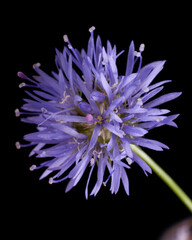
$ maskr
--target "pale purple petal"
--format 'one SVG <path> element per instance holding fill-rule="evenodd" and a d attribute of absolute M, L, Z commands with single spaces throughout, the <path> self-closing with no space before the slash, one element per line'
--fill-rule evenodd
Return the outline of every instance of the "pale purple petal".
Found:
<path fill-rule="evenodd" d="M 173 100 L 178 97 L 183 93 L 180 92 L 176 92 L 172 93 L 166 94 L 146 104 L 145 105 L 146 108 L 150 108 L 158 106 L 167 102 Z"/>

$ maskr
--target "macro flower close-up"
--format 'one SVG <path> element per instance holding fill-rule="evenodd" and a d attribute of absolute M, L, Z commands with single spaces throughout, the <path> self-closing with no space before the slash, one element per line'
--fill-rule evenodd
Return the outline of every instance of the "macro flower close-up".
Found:
<path fill-rule="evenodd" d="M 142 54 L 146 47 L 142 42 L 137 50 L 133 40 L 130 44 L 124 73 L 120 75 L 117 64 L 117 60 L 125 51 L 117 52 L 117 48 L 107 41 L 106 47 L 103 47 L 100 36 L 94 37 L 95 26 L 89 29 L 90 34 L 87 49 L 77 50 L 70 41 L 67 35 L 63 35 L 65 46 L 62 52 L 56 49 L 55 61 L 57 72 L 52 71 L 50 75 L 43 71 L 39 62 L 33 65 L 36 75 L 31 78 L 27 76 L 22 72 L 18 72 L 18 76 L 25 81 L 20 83 L 19 87 L 24 89 L 29 98 L 25 98 L 23 106 L 15 110 L 15 115 L 20 118 L 23 122 L 36 125 L 37 130 L 24 136 L 25 143 L 15 142 L 18 149 L 25 147 L 33 147 L 29 155 L 48 160 L 30 166 L 31 171 L 43 168 L 44 172 L 39 179 L 48 177 L 50 184 L 58 183 L 68 179 L 66 192 L 72 189 L 81 179 L 86 170 L 89 171 L 85 189 L 85 197 L 92 195 L 96 196 L 102 186 L 109 186 L 111 193 L 117 194 L 121 182 L 127 195 L 129 195 L 129 181 L 128 174 L 132 164 L 138 164 L 146 175 L 151 174 L 153 170 L 142 158 L 136 149 L 146 148 L 161 152 L 169 147 L 156 139 L 147 138 L 148 133 L 154 129 L 166 125 L 177 127 L 174 121 L 179 114 L 170 114 L 170 110 L 161 107 L 165 103 L 175 99 L 180 96 L 182 92 L 161 93 L 165 84 L 171 83 L 171 79 L 154 82 L 156 77 L 162 70 L 167 61 L 155 61 L 144 66 L 142 64 Z M 93 171 L 97 172 L 94 187 L 90 190 L 89 185 Z"/>

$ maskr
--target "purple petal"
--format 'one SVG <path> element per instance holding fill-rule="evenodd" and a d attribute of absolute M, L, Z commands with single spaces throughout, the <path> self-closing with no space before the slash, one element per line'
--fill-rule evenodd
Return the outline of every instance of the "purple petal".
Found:
<path fill-rule="evenodd" d="M 122 141 L 124 149 L 127 155 L 131 158 L 133 157 L 133 153 L 130 146 L 129 141 L 125 138 L 123 138 Z"/>
<path fill-rule="evenodd" d="M 80 110 L 84 113 L 88 113 L 86 114 L 91 113 L 92 109 L 90 105 L 91 104 L 89 104 L 85 102 L 82 102 L 78 103 L 78 106 Z"/>
<path fill-rule="evenodd" d="M 93 195 L 93 193 L 95 197 L 101 187 L 103 182 L 104 173 L 106 165 L 105 159 L 103 158 L 99 159 L 97 174 L 97 181 L 90 195 Z"/>
<path fill-rule="evenodd" d="M 111 115 L 111 113 L 120 103 L 124 101 L 124 97 L 120 97 L 114 100 L 113 101 L 109 106 L 105 112 L 104 112 L 103 116 L 104 118 L 108 116 L 110 113 Z"/>
<path fill-rule="evenodd" d="M 73 122 L 87 122 L 87 121 L 86 117 L 79 116 L 67 115 L 57 115 L 54 117 L 56 121 L 60 121 Z"/>
<path fill-rule="evenodd" d="M 137 145 L 148 148 L 154 150 L 159 151 L 163 151 L 163 148 L 168 149 L 169 149 L 169 147 L 162 143 L 158 141 L 144 138 L 140 138 L 136 139 L 130 139 L 130 143 L 131 142 Z"/>
<path fill-rule="evenodd" d="M 109 84 L 106 79 L 103 73 L 101 73 L 100 76 L 101 83 L 103 88 L 107 94 L 109 101 L 110 104 L 112 101 L 112 91 Z"/>
<path fill-rule="evenodd" d="M 97 124 L 94 129 L 92 135 L 89 146 L 87 151 L 89 152 L 90 151 L 94 148 L 97 142 L 99 134 L 101 127 L 101 125 Z"/>
<path fill-rule="evenodd" d="M 132 136 L 137 137 L 141 137 L 145 135 L 147 132 L 148 134 L 148 131 L 142 128 L 138 127 L 129 126 L 125 126 L 123 129 L 124 132 Z"/>
<path fill-rule="evenodd" d="M 115 136 L 112 132 L 111 134 L 111 136 L 110 140 L 107 145 L 107 151 L 110 151 L 114 145 L 115 143 Z"/>
<path fill-rule="evenodd" d="M 67 135 L 75 137 L 81 139 L 86 139 L 87 137 L 87 136 L 81 133 L 78 133 L 75 129 L 63 124 L 50 124 L 50 126 L 51 126 L 61 131 L 62 131 L 62 133 L 66 133 Z M 62 134 L 64 135 L 66 134 Z"/>
<path fill-rule="evenodd" d="M 88 62 L 84 60 L 82 64 L 82 68 L 84 77 L 85 79 L 86 85 L 89 91 L 93 90 L 92 89 L 93 82 L 93 78 L 92 73 L 87 63 Z"/>
<path fill-rule="evenodd" d="M 163 68 L 164 65 L 166 61 L 158 61 L 160 62 L 155 62 L 157 63 L 155 67 L 154 68 L 147 77 L 144 81 L 141 86 L 141 88 L 146 87 L 148 87 L 150 84 L 158 74 Z"/>
<path fill-rule="evenodd" d="M 180 92 L 175 92 L 171 93 L 163 95 L 160 97 L 146 104 L 145 105 L 146 108 L 150 108 L 158 106 L 166 102 L 173 100 L 178 97 L 183 93 Z"/>
<path fill-rule="evenodd" d="M 95 163 L 91 168 L 88 178 L 86 185 L 85 192 L 85 196 L 87 200 L 88 198 L 88 187 L 92 173 L 95 165 Z"/>
<path fill-rule="evenodd" d="M 126 76 L 131 74 L 133 72 L 134 64 L 134 53 L 135 49 L 134 42 L 132 41 L 129 48 L 127 63 L 126 70 L 126 74 L 125 74 Z"/>
<path fill-rule="evenodd" d="M 114 163 L 113 169 L 114 171 L 112 175 L 111 176 L 111 189 L 110 187 L 111 192 L 116 194 L 118 192 L 120 184 L 120 166 Z"/>
<path fill-rule="evenodd" d="M 120 137 L 121 138 L 123 138 L 123 131 L 121 130 L 116 129 L 118 128 L 114 128 L 116 127 L 112 125 L 106 122 L 102 125 L 111 132 Z"/>
<path fill-rule="evenodd" d="M 121 177 L 124 188 L 127 195 L 129 195 L 129 182 L 128 177 L 124 168 L 121 168 Z"/>
<path fill-rule="evenodd" d="M 133 160 L 142 168 L 146 175 L 147 175 L 146 171 L 147 172 L 152 174 L 152 170 L 151 169 L 146 162 L 142 159 L 136 154 L 134 152 L 134 156 Z"/>
<path fill-rule="evenodd" d="M 145 95 L 142 99 L 143 104 L 144 103 L 148 101 L 149 99 L 153 97 L 160 92 L 163 88 L 164 87 L 160 87 L 158 88 L 157 88 L 154 90 Z"/>

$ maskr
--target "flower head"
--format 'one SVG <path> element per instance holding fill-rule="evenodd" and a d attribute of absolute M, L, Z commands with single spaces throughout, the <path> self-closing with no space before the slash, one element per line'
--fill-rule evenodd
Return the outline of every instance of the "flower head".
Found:
<path fill-rule="evenodd" d="M 67 35 L 64 35 L 64 41 L 69 45 L 61 52 L 57 50 L 55 61 L 57 68 L 57 72 L 52 72 L 52 77 L 42 70 L 39 63 L 32 65 L 38 75 L 31 79 L 21 72 L 17 72 L 19 77 L 28 81 L 28 83 L 22 83 L 18 86 L 33 89 L 26 92 L 30 97 L 21 108 L 23 112 L 16 108 L 15 112 L 16 116 L 28 116 L 20 118 L 24 122 L 37 125 L 37 131 L 23 136 L 29 144 L 16 143 L 16 147 L 34 146 L 29 156 L 36 155 L 37 158 L 49 158 L 49 161 L 42 162 L 39 166 L 31 165 L 30 170 L 45 168 L 40 180 L 50 175 L 49 182 L 51 184 L 70 179 L 65 191 L 68 191 L 78 183 L 87 168 L 90 168 L 85 191 L 86 198 L 88 198 L 88 187 L 93 170 L 97 168 L 97 177 L 95 185 L 89 195 L 96 195 L 100 189 L 102 185 L 107 185 L 108 181 L 111 181 L 110 192 L 117 194 L 121 180 L 126 193 L 129 194 L 129 184 L 127 170 L 135 162 L 141 167 L 146 175 L 152 172 L 150 167 L 133 151 L 131 146 L 136 145 L 159 151 L 169 147 L 158 141 L 149 139 L 145 137 L 151 129 L 165 125 L 177 126 L 174 122 L 178 115 L 167 115 L 170 111 L 166 109 L 160 109 L 159 106 L 180 96 L 180 92 L 170 93 L 156 97 L 163 88 L 163 85 L 169 82 L 168 80 L 155 83 L 153 81 L 157 75 L 163 68 L 165 61 L 156 61 L 142 67 L 142 53 L 146 45 L 140 44 L 139 52 L 135 51 L 134 41 L 132 41 L 129 48 L 125 74 L 119 75 L 116 59 L 124 52 L 117 53 L 116 46 L 112 47 L 111 43 L 107 41 L 107 48 L 103 47 L 99 35 L 94 42 L 94 27 L 89 29 L 91 35 L 88 44 L 87 52 L 83 48 L 80 52 L 72 46 Z"/>

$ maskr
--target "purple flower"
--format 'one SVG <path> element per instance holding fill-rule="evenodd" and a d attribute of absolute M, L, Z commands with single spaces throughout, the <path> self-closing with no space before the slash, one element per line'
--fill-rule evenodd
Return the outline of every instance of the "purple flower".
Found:
<path fill-rule="evenodd" d="M 170 93 L 156 97 L 163 88 L 163 85 L 171 81 L 164 81 L 153 83 L 154 79 L 163 68 L 165 61 L 156 61 L 142 67 L 142 53 L 145 47 L 142 43 L 137 53 L 133 42 L 130 43 L 126 67 L 124 76 L 119 74 L 116 60 L 123 52 L 117 53 L 116 46 L 112 47 L 111 43 L 107 41 L 107 48 L 103 47 L 99 35 L 94 42 L 94 27 L 89 29 L 91 35 L 88 44 L 87 52 L 83 49 L 79 51 L 73 47 L 66 34 L 63 40 L 69 45 L 61 52 L 57 50 L 55 61 L 57 68 L 57 72 L 52 72 L 52 77 L 42 70 L 39 63 L 32 65 L 37 74 L 32 80 L 20 71 L 17 75 L 29 83 L 20 83 L 19 88 L 24 87 L 32 90 L 26 92 L 30 98 L 24 99 L 25 103 L 20 109 L 15 110 L 16 116 L 22 116 L 21 121 L 37 125 L 37 131 L 24 136 L 24 140 L 30 143 L 26 144 L 15 143 L 17 148 L 28 146 L 34 146 L 29 156 L 36 155 L 37 158 L 49 158 L 38 166 L 32 165 L 30 170 L 45 168 L 40 180 L 50 175 L 49 184 L 56 183 L 69 179 L 66 192 L 78 183 L 88 167 L 89 173 L 85 190 L 85 195 L 88 199 L 88 187 L 93 171 L 97 170 L 97 177 L 95 185 L 89 194 L 96 196 L 102 185 L 106 186 L 111 181 L 110 192 L 117 194 L 121 180 L 125 191 L 129 196 L 129 182 L 126 169 L 130 168 L 131 164 L 135 162 L 141 167 L 146 175 L 152 172 L 149 166 L 132 150 L 131 145 L 133 144 L 155 150 L 160 151 L 164 148 L 169 149 L 166 145 L 158 141 L 146 138 L 147 133 L 154 128 L 166 125 L 177 127 L 174 121 L 179 115 L 167 115 L 170 111 L 166 109 L 160 109 L 159 106 L 180 96 L 180 92 Z"/>

